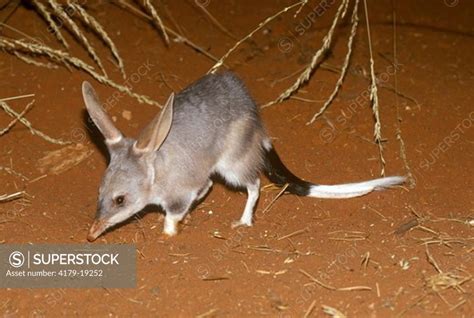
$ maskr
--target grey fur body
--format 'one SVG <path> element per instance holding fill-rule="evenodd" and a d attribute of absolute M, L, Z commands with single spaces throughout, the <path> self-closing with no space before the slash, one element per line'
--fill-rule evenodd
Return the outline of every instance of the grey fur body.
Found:
<path fill-rule="evenodd" d="M 229 72 L 222 75 L 208 75 L 175 96 L 174 105 L 174 116 L 169 134 L 157 153 L 155 161 L 156 178 L 153 196 L 160 199 L 154 203 L 162 205 L 167 212 L 175 214 L 177 218 L 188 209 L 194 200 L 203 198 L 212 185 L 211 176 L 217 173 L 233 186 L 245 188 L 256 183 L 264 164 L 264 152 L 263 145 L 266 135 L 254 102 L 240 81 Z"/>
<path fill-rule="evenodd" d="M 279 185 L 290 184 L 288 191 L 297 195 L 331 198 L 341 198 L 359 196 L 375 190 L 402 183 L 404 179 L 400 177 L 381 178 L 365 182 L 344 185 L 320 186 L 299 179 L 286 169 L 278 157 L 265 131 L 255 103 L 241 81 L 231 73 L 205 76 L 175 96 L 171 95 L 162 111 L 141 133 L 137 140 L 123 137 L 103 110 L 93 88 L 85 81 L 83 85 L 83 95 L 89 114 L 105 138 L 111 157 L 99 191 L 99 201 L 96 219 L 90 230 L 88 240 L 94 240 L 108 228 L 129 218 L 149 204 L 161 205 L 165 211 L 164 233 L 174 236 L 177 232 L 177 224 L 189 211 L 193 203 L 202 199 L 212 186 L 212 175 L 219 174 L 228 184 L 247 189 L 248 197 L 244 211 L 239 221 L 233 223 L 234 226 L 252 224 L 252 217 L 259 195 L 261 171 L 265 171 L 270 179 Z"/>
<path fill-rule="evenodd" d="M 155 165 L 157 169 L 157 183 L 166 182 L 160 188 L 159 196 L 166 202 L 175 200 L 170 197 L 169 189 L 178 188 L 193 190 L 204 186 L 208 181 L 212 173 L 218 173 L 230 183 L 236 186 L 244 186 L 258 177 L 263 167 L 264 152 L 262 146 L 266 135 L 254 102 L 251 99 L 240 81 L 229 73 L 220 76 L 208 75 L 195 84 L 176 95 L 174 105 L 174 116 L 170 132 L 157 154 Z"/>

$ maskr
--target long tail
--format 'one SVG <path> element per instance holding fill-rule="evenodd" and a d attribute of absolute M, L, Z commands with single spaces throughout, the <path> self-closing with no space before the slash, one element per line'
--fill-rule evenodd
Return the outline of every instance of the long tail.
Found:
<path fill-rule="evenodd" d="M 382 190 L 397 185 L 405 183 L 405 177 L 397 176 L 388 177 L 375 179 L 368 181 L 335 185 L 318 185 L 303 180 L 294 175 L 282 162 L 272 145 L 268 143 L 263 146 L 266 151 L 265 166 L 265 171 L 269 179 L 274 183 L 281 186 L 288 184 L 287 191 L 300 196 L 306 196 L 320 198 L 348 198 L 361 196 L 376 190 Z"/>

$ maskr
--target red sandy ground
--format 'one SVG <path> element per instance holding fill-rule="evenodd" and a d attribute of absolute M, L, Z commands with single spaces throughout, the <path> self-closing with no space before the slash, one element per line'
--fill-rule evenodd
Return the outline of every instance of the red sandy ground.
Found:
<path fill-rule="evenodd" d="M 265 213 L 261 213 L 279 191 L 263 190 L 254 227 L 236 231 L 229 224 L 241 215 L 246 196 L 217 184 L 205 201 L 192 212 L 177 237 L 164 240 L 161 234 L 163 219 L 160 213 L 149 213 L 100 237 L 97 243 L 134 243 L 137 247 L 137 289 L 14 289 L 0 290 L 0 313 L 7 317 L 74 316 L 191 316 L 201 314 L 218 317 L 251 316 L 302 316 L 314 302 L 311 316 L 323 316 L 322 305 L 333 307 L 350 317 L 428 316 L 473 317 L 472 280 L 464 283 L 461 290 L 450 288 L 435 293 L 427 282 L 439 273 L 428 261 L 422 239 L 432 239 L 429 250 L 443 272 L 464 276 L 473 272 L 472 224 L 473 208 L 474 76 L 473 1 L 397 1 L 397 52 L 400 65 L 397 75 L 399 96 L 394 93 L 395 75 L 389 74 L 393 55 L 392 1 L 369 1 L 373 46 L 380 83 L 379 92 L 387 175 L 406 173 L 396 136 L 398 104 L 408 163 L 417 181 L 416 187 L 374 193 L 361 198 L 334 201 L 283 196 Z M 87 144 L 94 153 L 81 164 L 59 175 L 50 175 L 32 183 L 1 171 L 1 193 L 10 193 L 18 189 L 27 190 L 31 204 L 20 208 L 13 202 L 0 205 L 0 241 L 4 243 L 83 243 L 95 213 L 97 189 L 108 160 L 95 144 L 101 144 L 100 136 L 81 135 L 86 120 L 79 86 L 83 80 L 93 81 L 86 73 L 64 69 L 51 70 L 30 66 L 7 54 L 0 53 L 0 98 L 35 93 L 36 104 L 27 116 L 36 128 L 50 135 Z M 347 182 L 377 177 L 380 172 L 377 146 L 372 142 L 373 118 L 367 100 L 354 109 L 350 106 L 367 91 L 369 70 L 365 23 L 362 7 L 361 23 L 350 68 L 341 92 L 325 115 L 312 125 L 305 125 L 330 94 L 339 75 L 321 68 L 297 96 L 317 102 L 292 99 L 263 110 L 263 118 L 285 163 L 299 176 L 324 184 Z M 300 36 L 295 32 L 316 4 L 311 1 L 295 20 L 290 12 L 256 34 L 253 44 L 243 44 L 226 63 L 244 79 L 259 105 L 272 100 L 296 79 L 293 73 L 307 65 L 330 24 L 338 1 Z M 177 42 L 166 48 L 157 31 L 141 19 L 114 6 L 102 2 L 91 10 L 109 31 L 124 59 L 129 76 L 148 60 L 153 66 L 133 89 L 163 102 L 172 90 L 178 91 L 204 74 L 214 62 Z M 36 161 L 47 152 L 62 148 L 31 135 L 26 128 L 18 124 L 0 140 L 0 166 L 10 166 L 32 180 L 40 176 Z M 191 1 L 162 1 L 186 36 L 216 56 L 222 56 L 235 42 L 206 18 Z M 239 39 L 266 18 L 292 2 L 288 1 L 211 1 L 207 9 Z M 117 118 L 117 126 L 132 137 L 156 114 L 158 108 L 141 104 L 125 96 L 109 113 Z M 51 35 L 46 37 L 46 24 L 31 11 L 21 7 L 7 23 L 34 37 L 43 36 L 47 44 L 59 47 Z M 338 68 L 343 62 L 349 28 L 347 24 L 339 30 L 333 50 L 326 62 Z M 370 291 L 334 291 L 313 283 L 300 270 L 333 287 L 368 286 Z M 415 228 L 397 236 L 394 231 L 417 216 L 425 229 Z M 102 97 L 109 97 L 115 90 L 93 82 Z M 285 53 L 278 48 L 281 38 L 292 40 L 293 47 Z M 113 79 L 123 82 L 109 60 L 104 61 Z M 27 100 L 9 102 L 20 112 Z M 363 232 L 363 240 L 353 240 L 349 231 Z M 71 51 L 89 61 L 84 51 L 77 46 Z M 278 238 L 303 229 L 307 230 L 286 240 Z M 123 109 L 131 111 L 132 120 L 122 118 Z M 4 127 L 10 119 L 1 114 L 0 127 Z M 365 254 L 370 256 L 366 267 L 363 263 Z M 109 53 L 103 48 L 99 53 L 104 57 Z M 165 14 L 166 23 L 173 24 Z"/>

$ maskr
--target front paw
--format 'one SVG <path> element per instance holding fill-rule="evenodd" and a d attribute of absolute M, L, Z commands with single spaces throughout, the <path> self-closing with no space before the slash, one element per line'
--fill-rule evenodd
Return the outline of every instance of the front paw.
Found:
<path fill-rule="evenodd" d="M 178 233 L 177 229 L 175 228 L 166 228 L 164 229 L 162 234 L 167 237 L 169 238 L 177 235 Z"/>

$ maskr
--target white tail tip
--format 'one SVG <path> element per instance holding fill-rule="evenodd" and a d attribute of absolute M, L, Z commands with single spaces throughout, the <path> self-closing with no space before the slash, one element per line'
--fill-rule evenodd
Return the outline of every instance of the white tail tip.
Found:
<path fill-rule="evenodd" d="M 407 178 L 400 176 L 393 176 L 391 177 L 380 178 L 372 180 L 363 182 L 343 184 L 337 185 L 317 185 L 311 186 L 308 196 L 312 197 L 321 198 L 349 198 L 361 196 L 371 192 L 375 190 L 382 190 L 388 188 L 392 186 L 403 184 Z"/>

